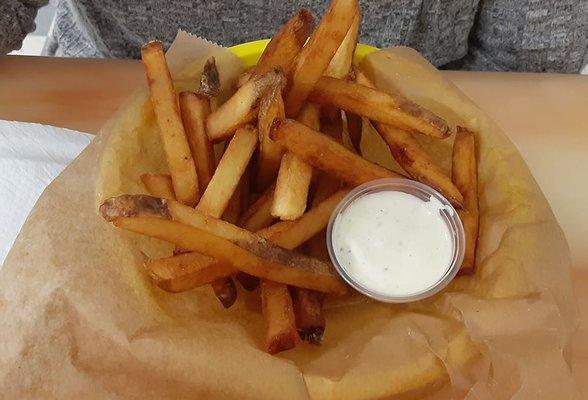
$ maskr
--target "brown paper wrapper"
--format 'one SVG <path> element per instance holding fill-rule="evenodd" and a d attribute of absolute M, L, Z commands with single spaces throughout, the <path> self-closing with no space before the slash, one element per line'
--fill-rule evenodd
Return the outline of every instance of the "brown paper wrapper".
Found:
<path fill-rule="evenodd" d="M 138 177 L 141 173 L 166 171 L 155 120 L 144 88 L 133 96 L 92 143 L 46 190 L 30 215 L 0 273 L 0 385 L 2 398 L 135 398 L 370 399 L 375 398 L 558 399 L 578 397 L 566 360 L 568 340 L 577 320 L 572 296 L 569 253 L 563 234 L 541 192 L 514 146 L 488 117 L 413 50 L 397 47 L 373 54 L 360 66 L 373 77 L 379 88 L 400 93 L 444 117 L 451 125 L 460 124 L 478 132 L 481 225 L 477 274 L 456 279 L 444 292 L 430 299 L 404 306 L 376 303 L 357 295 L 327 304 L 327 329 L 322 347 L 305 344 L 274 357 L 262 352 L 263 327 L 258 295 L 241 292 L 237 303 L 227 311 L 220 306 L 208 286 L 180 294 L 168 294 L 153 286 L 140 267 L 146 255 L 168 254 L 170 246 L 117 231 L 96 214 L 96 197 L 143 192 Z M 167 55 L 178 88 L 195 88 L 201 66 L 209 55 L 216 55 L 226 97 L 242 66 L 222 48 L 181 32 Z M 378 134 L 366 128 L 361 147 L 368 158 L 397 169 Z M 450 168 L 451 141 L 422 139 L 422 143 L 446 169 Z"/>

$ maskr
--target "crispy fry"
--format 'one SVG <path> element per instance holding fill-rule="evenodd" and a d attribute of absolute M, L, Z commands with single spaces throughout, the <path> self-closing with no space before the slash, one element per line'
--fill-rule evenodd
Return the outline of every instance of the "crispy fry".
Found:
<path fill-rule="evenodd" d="M 144 265 L 145 269 L 157 286 L 166 291 L 175 293 L 185 291 L 208 284 L 220 278 L 224 278 L 237 271 L 236 269 L 229 264 L 218 261 L 210 257 L 197 253 L 193 253 L 189 252 L 171 257 L 155 260 L 147 261 Z"/>
<path fill-rule="evenodd" d="M 395 97 L 383 92 L 368 87 L 362 84 L 329 77 L 322 77 L 316 83 L 312 92 L 308 97 L 308 101 L 334 106 L 353 113 L 364 116 L 372 120 L 392 125 L 403 129 L 420 133 L 437 138 L 447 138 L 451 133 L 446 122 L 430 111 L 408 100 Z"/>
<path fill-rule="evenodd" d="M 220 301 L 224 308 L 229 308 L 233 305 L 236 300 L 237 296 L 237 290 L 235 284 L 231 278 L 232 277 L 227 276 L 227 277 L 217 279 L 212 282 L 211 286 L 216 296 Z"/>
<path fill-rule="evenodd" d="M 272 185 L 263 193 L 261 197 L 250 206 L 242 215 L 237 225 L 246 229 L 252 232 L 255 232 L 272 224 L 275 219 L 271 214 L 271 207 L 275 185 Z"/>
<path fill-rule="evenodd" d="M 270 138 L 280 143 L 289 150 L 314 167 L 323 170 L 352 185 L 358 185 L 375 179 L 401 177 L 403 176 L 368 161 L 353 153 L 329 137 L 313 130 L 293 120 L 285 119 L 276 119 L 272 127 Z"/>
<path fill-rule="evenodd" d="M 175 194 L 178 200 L 188 205 L 195 205 L 198 197 L 198 180 L 194 163 L 184 128 L 181 121 L 180 112 L 170 73 L 166 62 L 162 42 L 153 41 L 141 47 L 141 55 L 145 68 L 151 96 L 151 101 L 159 127 L 165 153 L 173 184 Z"/>
<path fill-rule="evenodd" d="M 309 188 L 312 177 L 312 167 L 297 156 L 292 153 L 288 152 L 282 158 L 276 183 L 276 187 L 273 199 L 271 212 L 274 217 L 284 220 L 295 220 L 303 214 L 306 207 Z M 298 118 L 301 123 L 315 130 L 320 130 L 320 109 L 318 105 L 309 103 L 304 106 Z"/>
<path fill-rule="evenodd" d="M 239 273 L 236 273 L 235 277 L 239 282 L 244 289 L 248 291 L 252 291 L 256 289 L 259 285 L 260 281 L 257 277 L 241 272 L 237 272 Z"/>
<path fill-rule="evenodd" d="M 325 76 L 330 76 L 336 78 L 343 78 L 347 76 L 351 70 L 354 55 L 357 44 L 361 19 L 359 11 L 355 16 L 352 23 L 347 32 L 345 37 L 330 62 L 325 72 Z"/>
<path fill-rule="evenodd" d="M 278 70 L 272 70 L 264 75 L 255 77 L 238 89 L 236 93 L 218 108 L 217 110 L 210 114 L 207 120 L 207 132 L 209 139 L 213 142 L 218 142 L 231 137 L 237 128 L 250 122 L 257 117 L 257 105 L 258 101 L 264 94 L 269 89 L 276 86 L 280 86 L 284 84 L 284 75 Z"/>
<path fill-rule="evenodd" d="M 311 36 L 308 42 L 302 49 L 296 58 L 292 71 L 290 86 L 285 99 L 286 116 L 291 117 L 296 117 L 314 86 L 328 66 L 331 60 L 343 41 L 354 19 L 359 13 L 359 5 L 357 0 L 333 0 L 316 29 Z"/>
<path fill-rule="evenodd" d="M 327 225 L 330 217 L 337 204 L 342 200 L 349 191 L 347 190 L 341 190 L 334 194 L 305 213 L 301 217 L 295 221 L 287 221 L 279 222 L 259 232 L 259 235 L 266 238 L 275 244 L 286 249 L 292 249 L 296 248 L 324 229 Z"/>
<path fill-rule="evenodd" d="M 171 176 L 166 174 L 151 174 L 147 173 L 141 175 L 141 180 L 147 191 L 151 195 L 156 197 L 160 197 L 166 199 L 174 200 L 176 199 L 173 187 Z"/>
<path fill-rule="evenodd" d="M 463 196 L 447 175 L 435 163 L 424 150 L 410 132 L 405 131 L 386 124 L 374 122 L 374 126 L 380 135 L 388 145 L 392 155 L 399 164 L 411 177 L 436 189 L 450 201 L 456 207 L 461 208 L 463 204 Z"/>
<path fill-rule="evenodd" d="M 267 353 L 274 354 L 286 350 L 294 348 L 299 340 L 296 328 L 296 321 L 293 309 L 292 300 L 290 294 L 286 285 L 264 280 L 262 280 L 261 285 L 262 312 L 264 316 L 266 324 L 266 332 L 265 345 Z"/>
<path fill-rule="evenodd" d="M 301 9 L 293 17 L 289 19 L 273 37 L 265 49 L 258 63 L 253 69 L 252 74 L 264 74 L 276 68 L 280 68 L 286 76 L 288 76 L 295 57 L 300 51 L 304 45 L 312 29 L 313 23 L 313 16 L 305 9 Z"/>
<path fill-rule="evenodd" d="M 257 143 L 257 130 L 249 125 L 238 130 L 230 142 L 218 165 L 216 170 L 197 207 L 202 212 L 218 218 L 222 215 L 242 176 L 249 162 Z"/>
<path fill-rule="evenodd" d="M 215 167 L 214 152 L 212 144 L 208 139 L 206 132 L 206 119 L 210 113 L 210 108 L 209 99 L 192 92 L 181 92 L 179 98 L 180 107 L 182 119 L 196 168 L 200 190 L 204 192 L 214 173 Z"/>
<path fill-rule="evenodd" d="M 260 141 L 260 145 L 257 169 L 256 185 L 257 191 L 262 191 L 276 178 L 284 150 L 282 146 L 276 143 L 269 138 L 269 132 L 274 118 L 284 118 L 284 106 L 281 91 L 281 87 L 276 86 L 265 94 L 260 103 L 258 119 L 258 126 Z"/>
<path fill-rule="evenodd" d="M 206 255 L 219 261 L 227 263 L 240 270 L 254 276 L 290 285 L 338 294 L 343 294 L 346 290 L 345 286 L 328 265 L 313 259 L 287 251 L 271 245 L 262 239 L 254 243 L 243 243 L 235 244 L 226 239 L 203 230 L 175 221 L 151 217 L 116 217 L 110 221 L 117 227 L 172 243 L 180 247 Z M 177 202 L 173 204 L 182 205 Z"/>
<path fill-rule="evenodd" d="M 299 334 L 302 339 L 316 345 L 321 345 L 326 324 L 322 303 L 323 305 L 322 296 L 320 292 L 299 288 L 292 288 L 292 298 L 297 329 Z"/>
<path fill-rule="evenodd" d="M 465 128 L 458 126 L 453 149 L 452 168 L 452 180 L 463 195 L 464 201 L 464 210 L 457 210 L 464 227 L 466 242 L 466 248 L 463 262 L 460 269 L 459 274 L 471 274 L 475 272 L 476 256 L 476 250 L 478 235 L 479 216 L 478 193 L 477 163 L 476 156 L 476 142 L 474 134 Z"/>

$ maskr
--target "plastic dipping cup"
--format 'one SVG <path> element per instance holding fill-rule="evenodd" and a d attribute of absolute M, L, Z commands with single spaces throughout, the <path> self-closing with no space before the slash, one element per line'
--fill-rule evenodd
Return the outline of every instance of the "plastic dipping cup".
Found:
<path fill-rule="evenodd" d="M 400 303 L 415 301 L 434 295 L 447 286 L 457 273 L 462 263 L 465 247 L 465 238 L 462 223 L 455 209 L 440 193 L 425 184 L 405 179 L 383 179 L 366 183 L 354 189 L 341 201 L 332 214 L 327 229 L 327 244 L 329 255 L 336 269 L 346 282 L 364 295 L 383 302 Z"/>

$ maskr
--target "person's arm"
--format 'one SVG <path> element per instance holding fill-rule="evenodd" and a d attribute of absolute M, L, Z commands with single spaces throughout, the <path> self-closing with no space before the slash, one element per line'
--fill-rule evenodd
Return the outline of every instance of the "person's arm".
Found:
<path fill-rule="evenodd" d="M 48 0 L 0 0 L 0 55 L 6 54 L 11 51 L 20 48 L 24 37 L 35 28 L 34 19 L 39 8 L 44 5 L 47 4 Z"/>

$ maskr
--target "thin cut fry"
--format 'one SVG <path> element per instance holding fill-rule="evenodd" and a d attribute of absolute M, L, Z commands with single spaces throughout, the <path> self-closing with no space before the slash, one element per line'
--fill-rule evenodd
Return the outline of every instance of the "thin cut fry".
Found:
<path fill-rule="evenodd" d="M 357 44 L 361 19 L 359 11 L 355 16 L 352 23 L 347 32 L 345 37 L 330 62 L 325 72 L 325 76 L 330 76 L 336 78 L 343 78 L 348 75 L 351 70 L 354 55 Z"/>
<path fill-rule="evenodd" d="M 312 167 L 294 154 L 288 152 L 282 158 L 277 178 L 275 191 L 272 204 L 272 215 L 283 220 L 292 220 L 296 219 L 302 215 L 306 208 L 309 188 L 312 177 Z M 320 107 L 315 104 L 307 103 L 303 108 L 298 119 L 303 124 L 315 130 L 320 130 Z"/>
<path fill-rule="evenodd" d="M 180 247 L 203 254 L 223 262 L 230 264 L 237 269 L 260 278 L 295 286 L 333 293 L 343 294 L 346 290 L 345 286 L 331 269 L 317 268 L 320 263 L 316 260 L 285 251 L 279 251 L 279 247 L 270 245 L 262 241 L 255 244 L 255 250 L 262 256 L 254 254 L 252 243 L 241 243 L 237 245 L 228 240 L 205 231 L 185 224 L 160 218 L 146 217 L 118 217 L 111 220 L 117 227 L 172 243 Z M 306 259 L 306 263 L 296 263 L 296 259 Z M 251 250 L 239 246 L 251 245 Z"/>
<path fill-rule="evenodd" d="M 286 285 L 280 284 L 262 279 L 261 286 L 262 312 L 264 316 L 266 324 L 266 334 L 265 345 L 267 353 L 274 354 L 289 349 L 294 348 L 299 340 L 296 328 L 295 317 L 291 297 Z"/>
<path fill-rule="evenodd" d="M 291 77 L 291 83 L 285 100 L 286 116 L 291 117 L 296 117 L 314 86 L 326 69 L 337 50 L 340 46 L 355 18 L 359 13 L 359 5 L 357 0 L 333 0 L 321 21 L 307 43 L 302 49 L 295 60 Z"/>
<path fill-rule="evenodd" d="M 220 301 L 224 308 L 229 308 L 233 305 L 236 300 L 237 296 L 237 290 L 232 278 L 228 276 L 223 278 L 218 279 L 211 282 L 211 286 L 216 296 Z"/>
<path fill-rule="evenodd" d="M 208 284 L 220 278 L 226 277 L 238 271 L 229 264 L 218 261 L 210 257 L 197 253 L 186 253 L 171 257 L 155 260 L 147 261 L 144 265 L 145 269 L 157 286 L 166 291 L 175 293 L 185 291 Z"/>
<path fill-rule="evenodd" d="M 349 191 L 347 190 L 341 190 L 328 198 L 305 213 L 295 221 L 289 221 L 279 222 L 259 232 L 259 235 L 266 238 L 275 244 L 286 249 L 293 249 L 298 247 L 318 233 L 322 231 L 327 225 L 330 217 L 337 204 L 342 200 Z"/>
<path fill-rule="evenodd" d="M 209 139 L 213 142 L 218 142 L 231 137 L 237 128 L 250 122 L 257 117 L 257 103 L 267 90 L 275 86 L 280 86 L 284 84 L 284 75 L 278 70 L 272 70 L 264 75 L 255 77 L 238 89 L 236 93 L 218 108 L 217 110 L 210 114 L 207 120 L 207 132 Z"/>
<path fill-rule="evenodd" d="M 323 295 L 319 292 L 300 288 L 293 288 L 292 293 L 292 298 L 297 329 L 299 334 L 302 339 L 312 344 L 319 345 L 322 343 L 323 336 L 326 324 L 322 306 L 322 299 Z"/>
<path fill-rule="evenodd" d="M 196 168 L 200 190 L 204 192 L 214 173 L 215 167 L 214 152 L 212 144 L 208 139 L 206 131 L 206 119 L 210 113 L 210 106 L 209 99 L 192 92 L 181 92 L 179 98 L 182 119 Z"/>
<path fill-rule="evenodd" d="M 141 180 L 146 189 L 149 194 L 156 197 L 160 197 L 165 199 L 174 200 L 176 199 L 173 187 L 171 176 L 166 174 L 151 174 L 147 173 L 141 175 Z"/>
<path fill-rule="evenodd" d="M 160 131 L 162 141 L 176 196 L 178 200 L 188 205 L 195 205 L 198 197 L 198 180 L 194 163 L 181 119 L 178 103 L 171 78 L 164 55 L 162 42 L 153 41 L 141 47 L 141 56 L 145 68 L 151 96 L 151 101 Z"/>
<path fill-rule="evenodd" d="M 257 143 L 257 130 L 251 126 L 247 126 L 239 129 L 231 140 L 217 167 L 217 168 L 197 207 L 200 211 L 218 218 L 222 215 L 242 176 L 249 162 Z"/>
<path fill-rule="evenodd" d="M 367 87 L 362 84 L 329 77 L 322 77 L 316 83 L 312 92 L 308 97 L 308 101 L 334 106 L 353 113 L 364 116 L 372 120 L 392 125 L 403 129 L 420 133 L 437 138 L 447 138 L 451 133 L 446 122 L 430 111 L 408 100 L 394 97 L 386 93 Z"/>
<path fill-rule="evenodd" d="M 276 220 L 271 214 L 271 209 L 273 196 L 275 185 L 272 185 L 266 190 L 263 195 L 249 207 L 242 215 L 237 225 L 244 228 L 249 231 L 255 232 L 272 224 Z"/>
<path fill-rule="evenodd" d="M 280 68 L 288 77 L 294 59 L 304 45 L 312 29 L 313 22 L 313 18 L 307 9 L 300 9 L 297 14 L 290 18 L 273 37 L 265 49 L 258 63 L 252 70 L 252 74 L 264 74 L 276 68 Z"/>
<path fill-rule="evenodd" d="M 276 178 L 284 150 L 282 146 L 276 143 L 269 138 L 269 134 L 274 118 L 283 118 L 285 114 L 281 91 L 281 87 L 277 86 L 265 94 L 260 103 L 258 119 L 258 127 L 260 139 L 260 145 L 257 169 L 256 185 L 257 191 L 262 191 Z"/>
<path fill-rule="evenodd" d="M 476 158 L 476 144 L 474 134 L 465 128 L 461 127 L 457 127 L 457 133 L 455 139 L 453 150 L 452 169 L 452 180 L 463 195 L 464 199 L 464 210 L 457 210 L 464 226 L 466 241 L 466 248 L 464 258 L 459 273 L 462 274 L 471 274 L 475 272 L 476 254 L 476 250 L 478 234 L 479 216 L 478 193 L 477 163 Z"/>
<path fill-rule="evenodd" d="M 380 135 L 388 145 L 392 155 L 399 164 L 411 177 L 436 189 L 454 205 L 460 209 L 463 204 L 463 196 L 447 175 L 435 163 L 424 150 L 410 132 L 385 124 L 374 122 L 374 126 Z"/>
<path fill-rule="evenodd" d="M 314 167 L 323 170 L 352 185 L 358 185 L 373 180 L 383 178 L 395 178 L 403 176 L 368 161 L 353 153 L 329 137 L 313 130 L 293 120 L 287 119 L 277 119 L 273 124 L 270 138 L 280 143 L 290 151 Z"/>

